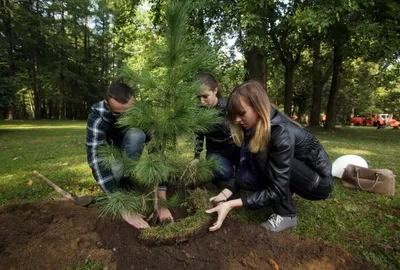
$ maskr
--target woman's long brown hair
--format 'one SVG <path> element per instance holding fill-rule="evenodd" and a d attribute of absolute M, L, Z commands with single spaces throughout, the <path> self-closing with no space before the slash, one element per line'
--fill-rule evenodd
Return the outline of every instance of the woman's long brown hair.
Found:
<path fill-rule="evenodd" d="M 250 152 L 255 153 L 265 150 L 270 138 L 271 128 L 270 113 L 271 115 L 271 104 L 264 88 L 258 81 L 250 80 L 236 87 L 229 96 L 227 107 L 229 121 L 232 135 L 234 141 L 237 146 L 242 146 L 244 142 L 244 129 L 234 121 L 237 115 L 241 115 L 245 112 L 240 102 L 245 102 L 255 110 L 259 117 L 259 118 L 254 129 L 253 135 L 249 143 L 249 148 Z"/>

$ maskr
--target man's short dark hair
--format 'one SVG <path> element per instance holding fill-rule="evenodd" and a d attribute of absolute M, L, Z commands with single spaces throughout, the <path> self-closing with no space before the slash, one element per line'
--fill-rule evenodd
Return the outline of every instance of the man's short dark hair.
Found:
<path fill-rule="evenodd" d="M 135 97 L 136 94 L 134 90 L 124 83 L 116 82 L 115 82 L 111 84 L 107 90 L 107 100 L 108 98 L 112 98 L 114 99 L 120 103 L 124 104 L 128 103 L 131 98 L 131 97 Z"/>

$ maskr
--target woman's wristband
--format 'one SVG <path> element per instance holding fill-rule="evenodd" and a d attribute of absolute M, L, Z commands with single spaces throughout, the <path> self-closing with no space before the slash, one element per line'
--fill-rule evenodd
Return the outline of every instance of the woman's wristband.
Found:
<path fill-rule="evenodd" d="M 222 190 L 221 192 L 225 197 L 227 201 L 228 199 L 228 198 L 224 192 Z"/>

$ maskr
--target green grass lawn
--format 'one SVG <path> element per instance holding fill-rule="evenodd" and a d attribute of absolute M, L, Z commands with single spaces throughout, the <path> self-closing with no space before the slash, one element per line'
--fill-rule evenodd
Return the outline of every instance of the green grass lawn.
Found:
<path fill-rule="evenodd" d="M 78 194 L 88 194 L 93 195 L 100 192 L 92 177 L 90 169 L 86 163 L 85 140 L 85 121 L 1 121 L 0 127 L 0 204 L 6 204 L 45 200 L 59 196 L 49 186 L 34 176 L 31 172 L 35 169 L 66 190 Z"/>
<path fill-rule="evenodd" d="M 85 141 L 85 121 L 0 121 L 0 205 L 36 201 L 48 200 L 59 196 L 46 184 L 32 175 L 31 171 L 36 170 L 69 192 L 80 194 L 97 195 L 101 193 L 94 180 L 86 162 Z M 382 269 L 400 269 L 400 215 L 399 184 L 396 184 L 396 197 L 388 197 L 370 193 L 345 189 L 337 178 L 334 192 L 328 201 L 315 202 L 307 201 L 295 196 L 299 215 L 299 225 L 289 233 L 327 243 L 337 244 L 375 263 Z M 400 172 L 400 130 L 386 129 L 380 130 L 370 127 L 340 127 L 331 132 L 322 129 L 313 130 L 328 152 L 332 161 L 345 154 L 357 154 L 367 160 L 371 168 L 390 168 L 397 176 Z M 231 216 L 250 222 L 258 222 L 266 219 L 264 211 L 249 212 L 237 211 Z"/>

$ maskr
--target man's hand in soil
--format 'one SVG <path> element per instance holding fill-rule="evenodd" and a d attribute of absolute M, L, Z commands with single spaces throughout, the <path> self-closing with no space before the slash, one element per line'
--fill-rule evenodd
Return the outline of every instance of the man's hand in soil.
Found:
<path fill-rule="evenodd" d="M 174 220 L 172 215 L 169 209 L 165 207 L 160 206 L 158 209 L 158 213 L 160 221 L 160 222 L 167 221 L 172 221 Z"/>
<path fill-rule="evenodd" d="M 172 221 L 174 220 L 171 213 L 169 209 L 163 206 L 159 205 L 158 209 L 158 213 L 160 222 L 167 221 Z M 167 199 L 166 192 L 165 190 L 159 190 L 158 192 L 158 196 L 160 200 L 165 200 Z"/>
<path fill-rule="evenodd" d="M 141 214 L 125 212 L 125 213 L 122 214 L 123 219 L 128 223 L 134 227 L 138 229 L 141 229 L 150 228 L 149 224 L 146 222 L 150 219 L 145 220 L 145 216 L 141 215 Z"/>
<path fill-rule="evenodd" d="M 206 211 L 206 213 L 210 214 L 216 212 L 217 212 L 218 216 L 217 220 L 209 229 L 209 231 L 215 231 L 219 229 L 222 225 L 223 222 L 231 209 L 237 207 L 241 207 L 243 206 L 242 201 L 241 199 L 236 199 L 230 201 L 221 203 L 219 204 L 215 207 Z"/>

